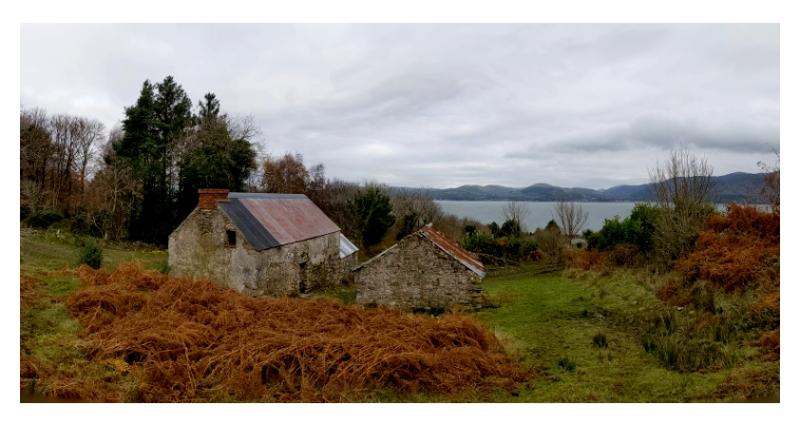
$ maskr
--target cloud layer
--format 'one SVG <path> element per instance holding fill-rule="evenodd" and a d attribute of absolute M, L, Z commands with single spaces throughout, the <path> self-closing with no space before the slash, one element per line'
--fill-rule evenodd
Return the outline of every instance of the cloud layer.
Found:
<path fill-rule="evenodd" d="M 171 73 L 196 102 L 208 91 L 215 91 L 227 113 L 252 116 L 261 128 L 264 150 L 275 153 L 300 151 L 309 163 L 324 162 L 329 175 L 351 180 L 375 179 L 396 185 L 446 187 L 468 184 L 501 184 L 520 187 L 537 182 L 593 188 L 645 181 L 648 170 L 673 147 L 685 146 L 708 157 L 718 174 L 734 171 L 755 171 L 758 160 L 768 160 L 779 147 L 779 27 L 775 25 L 565 25 L 555 24 L 503 25 L 23 25 L 22 33 L 21 105 L 100 118 L 109 128 L 121 120 L 124 107 L 134 103 L 143 79 L 159 80 Z"/>

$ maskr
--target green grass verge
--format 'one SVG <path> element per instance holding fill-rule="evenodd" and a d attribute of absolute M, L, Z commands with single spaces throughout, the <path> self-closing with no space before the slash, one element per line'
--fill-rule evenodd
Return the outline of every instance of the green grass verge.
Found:
<path fill-rule="evenodd" d="M 769 367 L 767 363 L 757 360 L 750 347 L 740 347 L 741 359 L 734 367 L 704 372 L 682 373 L 668 370 L 643 349 L 640 330 L 636 325 L 635 318 L 651 310 L 663 308 L 649 285 L 638 281 L 632 273 L 619 272 L 605 278 L 593 275 L 580 279 L 565 278 L 560 272 L 540 275 L 523 270 L 486 279 L 483 285 L 485 293 L 500 307 L 481 311 L 478 315 L 504 342 L 509 351 L 518 355 L 523 363 L 539 371 L 541 377 L 515 395 L 498 394 L 496 401 L 555 402 L 675 402 L 701 400 L 705 401 L 747 398 L 747 394 L 721 393 L 717 390 L 734 374 L 741 374 Z M 598 335 L 604 335 L 607 346 L 599 347 L 595 340 Z"/>
<path fill-rule="evenodd" d="M 75 267 L 79 264 L 80 246 L 81 238 L 68 233 L 21 228 L 20 255 L 21 266 L 23 270 L 61 270 Z M 126 262 L 140 262 L 147 268 L 156 270 L 165 271 L 167 266 L 167 254 L 165 250 L 149 246 L 136 246 L 128 244 L 118 244 L 102 241 L 98 241 L 103 250 L 103 269 L 111 270 Z"/>

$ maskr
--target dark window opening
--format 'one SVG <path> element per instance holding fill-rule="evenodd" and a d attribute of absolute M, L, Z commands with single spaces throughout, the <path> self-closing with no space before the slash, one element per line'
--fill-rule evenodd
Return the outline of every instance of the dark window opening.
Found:
<path fill-rule="evenodd" d="M 226 232 L 227 236 L 227 242 L 229 247 L 235 247 L 236 245 L 236 232 L 231 230 L 227 230 Z"/>
<path fill-rule="evenodd" d="M 304 261 L 299 264 L 300 271 L 299 292 L 299 293 L 303 294 L 307 293 L 308 289 L 306 283 L 306 267 L 307 263 Z"/>

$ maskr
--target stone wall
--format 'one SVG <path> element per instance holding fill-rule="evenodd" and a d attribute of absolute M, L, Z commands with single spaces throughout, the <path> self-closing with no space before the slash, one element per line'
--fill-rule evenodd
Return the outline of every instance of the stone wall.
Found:
<path fill-rule="evenodd" d="M 197 209 L 193 211 L 169 237 L 169 263 L 170 275 L 200 279 L 207 279 L 249 295 L 291 295 L 321 287 L 326 287 L 340 284 L 344 275 L 339 255 L 339 234 L 335 233 L 257 252 L 220 209 Z M 235 246 L 228 246 L 227 231 L 234 231 L 236 235 Z"/>
<path fill-rule="evenodd" d="M 455 259 L 419 234 L 412 234 L 400 241 L 394 246 L 355 271 L 356 302 L 360 304 L 373 305 L 387 305 L 405 309 L 420 308 L 440 308 L 456 304 L 476 306 L 480 303 L 480 278 Z"/>

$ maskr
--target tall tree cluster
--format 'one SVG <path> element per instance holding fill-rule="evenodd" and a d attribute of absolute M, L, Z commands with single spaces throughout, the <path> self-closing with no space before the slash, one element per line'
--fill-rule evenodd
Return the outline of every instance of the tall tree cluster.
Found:
<path fill-rule="evenodd" d="M 135 103 L 127 108 L 120 128 L 115 128 L 106 136 L 102 123 L 96 120 L 68 115 L 49 116 L 40 109 L 23 110 L 20 115 L 20 168 L 22 215 L 26 217 L 53 217 L 50 221 L 66 218 L 73 230 L 92 233 L 107 238 L 136 240 L 160 244 L 166 243 L 169 233 L 197 204 L 197 189 L 204 187 L 219 187 L 239 191 L 246 190 L 256 167 L 256 154 L 251 140 L 257 134 L 251 122 L 234 120 L 222 112 L 220 102 L 213 93 L 205 94 L 194 114 L 191 99 L 173 77 L 169 76 L 159 83 L 144 82 Z"/>
<path fill-rule="evenodd" d="M 129 234 L 132 239 L 155 243 L 164 243 L 177 218 L 176 212 L 178 148 L 182 141 L 188 134 L 193 122 L 191 110 L 192 103 L 181 86 L 169 75 L 163 82 L 154 85 L 148 81 L 144 81 L 139 97 L 133 106 L 126 108 L 123 123 L 123 136 L 114 147 L 115 154 L 127 161 L 131 166 L 134 179 L 141 184 L 141 198 L 134 206 L 129 226 Z"/>
<path fill-rule="evenodd" d="M 126 109 L 122 127 L 123 135 L 113 146 L 113 153 L 128 164 L 133 178 L 141 186 L 141 196 L 134 200 L 128 229 L 130 239 L 163 244 L 172 230 L 196 205 L 198 189 L 202 187 L 220 187 L 241 191 L 255 166 L 255 152 L 248 137 L 249 133 L 236 132 L 227 116 L 221 113 L 220 102 L 213 93 L 206 94 L 200 104 L 196 115 L 192 113 L 192 103 L 183 88 L 169 75 L 162 82 L 155 84 L 145 81 L 135 104 Z"/>
<path fill-rule="evenodd" d="M 197 199 L 197 190 L 201 188 L 226 188 L 232 191 L 244 191 L 246 183 L 255 166 L 255 152 L 248 137 L 249 133 L 238 131 L 226 114 L 220 113 L 220 102 L 213 93 L 208 93 L 199 104 L 199 111 L 194 129 L 188 136 L 179 160 L 180 176 L 178 190 L 178 214 L 182 219 L 195 207 Z"/>

